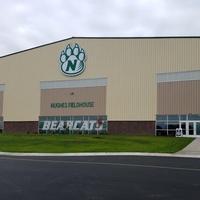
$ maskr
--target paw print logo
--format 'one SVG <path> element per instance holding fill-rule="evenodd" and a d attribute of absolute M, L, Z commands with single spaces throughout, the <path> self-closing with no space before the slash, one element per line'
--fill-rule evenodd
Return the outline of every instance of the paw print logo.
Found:
<path fill-rule="evenodd" d="M 60 56 L 61 68 L 61 72 L 65 75 L 70 76 L 74 76 L 78 75 L 84 71 L 85 67 L 85 63 L 84 63 L 86 58 L 84 49 L 80 48 L 78 44 L 76 43 L 73 49 L 70 45 L 69 43 L 66 48 L 66 49 L 61 52 Z"/>

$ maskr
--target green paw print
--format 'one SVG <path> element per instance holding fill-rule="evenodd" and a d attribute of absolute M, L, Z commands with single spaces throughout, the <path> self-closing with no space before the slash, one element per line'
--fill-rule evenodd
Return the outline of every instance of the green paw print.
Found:
<path fill-rule="evenodd" d="M 76 43 L 73 49 L 71 47 L 69 43 L 66 48 L 66 49 L 61 52 L 60 56 L 61 68 L 61 72 L 66 75 L 70 76 L 74 76 L 79 74 L 83 72 L 85 68 L 85 64 L 84 62 L 86 58 L 84 49 L 80 48 L 78 44 Z"/>

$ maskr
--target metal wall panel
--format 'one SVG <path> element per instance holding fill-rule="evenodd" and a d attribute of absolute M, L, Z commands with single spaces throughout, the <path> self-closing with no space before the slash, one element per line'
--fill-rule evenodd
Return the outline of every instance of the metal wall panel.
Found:
<path fill-rule="evenodd" d="M 80 87 L 82 88 L 70 88 L 48 89 L 42 89 L 41 92 L 40 115 L 41 116 L 73 116 L 96 115 L 106 115 L 106 87 L 84 87 L 86 88 Z"/>
<path fill-rule="evenodd" d="M 6 89 L 4 93 L 4 105 L 3 116 L 6 121 L 37 121 L 40 113 L 40 81 L 69 80 L 96 78 L 107 77 L 109 83 L 107 88 L 106 107 L 106 112 L 109 120 L 129 120 L 133 121 L 140 120 L 155 120 L 157 104 L 157 93 L 156 74 L 160 73 L 184 71 L 199 70 L 200 62 L 200 38 L 192 38 L 72 38 L 44 46 L 12 55 L 0 58 L 0 66 L 1 70 L 0 77 L 1 82 L 5 84 Z M 67 77 L 60 72 L 60 65 L 59 60 L 61 51 L 66 48 L 67 44 L 73 45 L 77 43 L 86 51 L 86 67 L 84 72 L 78 76 L 74 77 Z"/>
<path fill-rule="evenodd" d="M 4 92 L 2 91 L 0 91 L 0 116 L 3 116 L 3 98 Z"/>
<path fill-rule="evenodd" d="M 157 107 L 157 114 L 159 115 L 176 114 L 174 115 L 189 114 L 199 114 L 200 112 L 200 103 L 199 105 L 200 99 L 200 92 L 199 87 L 200 89 L 200 80 L 195 80 L 193 81 L 186 81 L 174 82 L 162 83 L 158 83 L 158 88 L 157 95 L 158 93 L 157 102 L 158 102 Z"/>

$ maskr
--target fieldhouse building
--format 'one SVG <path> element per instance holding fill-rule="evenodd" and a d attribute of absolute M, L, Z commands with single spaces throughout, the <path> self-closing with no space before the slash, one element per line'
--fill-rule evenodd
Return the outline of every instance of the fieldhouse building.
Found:
<path fill-rule="evenodd" d="M 200 37 L 155 37 L 133 38 L 95 38 L 74 37 L 42 46 L 0 57 L 0 131 L 7 133 L 11 132 L 68 133 L 98 133 L 107 132 L 111 134 L 175 134 L 177 128 L 181 128 L 183 136 L 200 136 Z"/>

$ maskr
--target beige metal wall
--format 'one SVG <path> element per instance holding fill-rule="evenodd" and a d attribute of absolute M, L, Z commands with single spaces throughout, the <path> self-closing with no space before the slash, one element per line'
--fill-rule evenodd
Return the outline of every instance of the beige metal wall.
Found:
<path fill-rule="evenodd" d="M 0 91 L 0 116 L 3 116 L 3 91 Z"/>
<path fill-rule="evenodd" d="M 169 114 L 199 114 L 200 112 L 200 103 L 199 105 L 200 99 L 200 89 L 199 91 L 200 85 L 200 81 L 198 80 L 195 80 L 191 81 L 182 81 L 174 82 L 162 83 L 158 83 L 158 88 L 157 95 L 158 93 L 157 106 L 158 114 L 162 115 Z"/>
<path fill-rule="evenodd" d="M 77 116 L 81 115 L 85 116 L 92 115 L 106 115 L 106 87 L 89 87 L 83 88 L 85 87 L 81 88 L 74 88 L 52 89 L 42 89 L 41 92 L 41 103 L 40 116 Z M 69 103 L 72 102 L 93 102 L 92 106 L 90 107 L 65 107 L 65 103 Z M 59 107 L 61 108 L 57 108 L 51 107 L 52 102 L 53 103 L 64 103 L 65 108 Z"/>
<path fill-rule="evenodd" d="M 37 121 L 40 114 L 40 81 L 63 80 L 94 78 L 104 77 L 108 78 L 108 82 L 106 104 L 106 112 L 108 116 L 108 120 L 155 120 L 157 102 L 156 73 L 192 70 L 197 70 L 200 66 L 200 38 L 72 38 L 67 40 L 48 45 L 13 55 L 0 58 L 0 77 L 1 83 L 5 83 L 3 116 L 5 121 Z M 87 58 L 85 71 L 80 75 L 75 77 L 66 77 L 60 71 L 59 57 L 61 52 L 69 43 L 73 44 L 77 43 L 85 50 Z"/>

